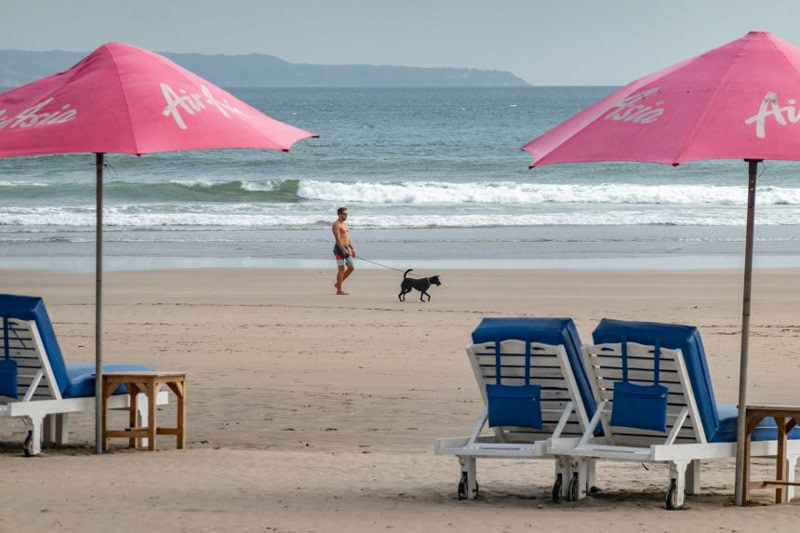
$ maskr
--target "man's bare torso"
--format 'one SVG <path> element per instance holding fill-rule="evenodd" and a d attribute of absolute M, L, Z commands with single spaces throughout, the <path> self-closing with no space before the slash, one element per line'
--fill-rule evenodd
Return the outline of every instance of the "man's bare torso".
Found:
<path fill-rule="evenodd" d="M 336 243 L 338 245 L 343 248 L 350 247 L 351 245 L 349 237 L 349 228 L 346 222 L 338 220 L 333 223 L 332 228 Z"/>

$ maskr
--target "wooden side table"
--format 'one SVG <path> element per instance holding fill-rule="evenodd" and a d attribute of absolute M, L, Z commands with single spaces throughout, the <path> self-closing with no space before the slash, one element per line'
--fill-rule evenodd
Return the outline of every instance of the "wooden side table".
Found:
<path fill-rule="evenodd" d="M 800 483 L 790 482 L 787 469 L 787 436 L 791 429 L 795 427 L 800 419 L 800 406 L 746 406 L 745 411 L 746 429 L 743 473 L 744 477 L 744 503 L 748 503 L 750 489 L 765 488 L 769 486 L 777 486 L 775 503 L 783 503 L 788 502 L 788 495 L 787 486 L 800 486 Z M 777 443 L 776 480 L 750 482 L 751 437 L 754 430 L 763 419 L 769 417 L 774 418 L 777 428 Z"/>
<path fill-rule="evenodd" d="M 186 389 L 186 372 L 136 371 L 117 371 L 103 374 L 103 388 L 102 407 L 104 416 L 102 421 L 103 449 L 108 450 L 109 438 L 129 438 L 129 447 L 136 447 L 136 439 L 148 438 L 148 450 L 156 451 L 156 435 L 177 435 L 177 449 L 183 449 L 185 444 L 185 411 Z M 124 430 L 107 430 L 108 399 L 121 385 L 125 385 L 130 396 L 129 427 Z M 159 427 L 156 422 L 156 397 L 161 387 L 166 385 L 177 397 L 177 427 Z M 147 424 L 140 427 L 136 398 L 139 393 L 144 393 L 148 400 L 148 411 Z"/>

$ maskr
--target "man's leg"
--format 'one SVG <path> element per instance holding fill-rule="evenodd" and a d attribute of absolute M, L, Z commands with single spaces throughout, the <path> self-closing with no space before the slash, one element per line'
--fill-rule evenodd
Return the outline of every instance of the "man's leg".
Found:
<path fill-rule="evenodd" d="M 345 269 L 343 265 L 338 265 L 338 269 L 336 279 L 335 287 L 337 290 L 337 294 L 341 293 L 341 286 L 344 279 Z"/>
<path fill-rule="evenodd" d="M 352 263 L 346 263 L 346 270 L 342 271 L 342 267 L 340 267 L 339 273 L 337 277 L 338 280 L 337 295 L 346 295 L 349 293 L 344 292 L 342 289 L 343 282 L 348 278 L 353 271 L 354 267 Z"/>
<path fill-rule="evenodd" d="M 347 279 L 352 273 L 354 270 L 354 265 L 351 263 L 347 263 L 346 266 L 346 270 L 343 275 L 342 280 L 343 281 Z"/>

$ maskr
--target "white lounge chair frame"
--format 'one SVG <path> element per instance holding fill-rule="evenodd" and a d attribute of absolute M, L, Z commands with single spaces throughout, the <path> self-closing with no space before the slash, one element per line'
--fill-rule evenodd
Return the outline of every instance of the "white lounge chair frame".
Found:
<path fill-rule="evenodd" d="M 95 408 L 95 397 L 75 398 L 66 398 L 62 397 L 40 335 L 35 322 L 9 318 L 9 328 L 16 334 L 10 335 L 9 350 L 9 357 L 17 363 L 20 398 L 11 398 L 0 395 L 0 418 L 22 418 L 28 432 L 24 449 L 26 455 L 35 455 L 40 454 L 43 440 L 48 443 L 64 444 L 68 443 L 68 417 L 70 413 L 93 412 Z M 130 403 L 129 394 L 111 396 L 108 403 L 109 409 L 129 409 Z M 147 397 L 140 393 L 137 397 L 137 410 L 142 423 L 146 425 L 148 414 Z M 156 399 L 157 405 L 166 405 L 168 401 L 168 392 L 160 391 Z M 3 336 L 0 334 L 0 358 L 4 357 L 5 346 Z M 142 445 L 148 444 L 143 438 Z M 0 317 L 0 328 L 3 321 Z"/>
<path fill-rule="evenodd" d="M 553 345 L 530 342 L 531 358 L 530 383 L 541 386 L 542 429 L 514 427 L 494 427 L 490 435 L 484 433 L 488 420 L 488 402 L 486 385 L 496 383 L 495 342 L 487 342 L 468 346 L 466 351 L 486 406 L 470 436 L 438 439 L 435 445 L 436 455 L 454 455 L 458 457 L 462 473 L 458 491 L 459 498 L 474 499 L 478 494 L 476 471 L 476 458 L 525 459 L 556 459 L 553 498 L 575 500 L 583 498 L 594 483 L 594 460 L 579 457 L 557 456 L 548 453 L 547 440 L 565 435 L 579 436 L 589 422 L 583 403 L 579 396 L 576 380 L 563 345 Z M 526 341 L 510 339 L 500 342 L 501 383 L 508 385 L 524 385 Z"/>
<path fill-rule="evenodd" d="M 598 345 L 586 345 L 580 348 L 597 407 L 595 414 L 580 438 L 554 438 L 548 442 L 548 453 L 576 457 L 622 461 L 670 463 L 670 483 L 665 497 L 667 509 L 679 509 L 684 503 L 686 493 L 697 495 L 700 491 L 700 460 L 730 458 L 736 457 L 736 442 L 710 443 L 706 439 L 683 355 L 680 349 L 660 349 L 660 383 L 669 389 L 667 416 L 667 429 L 665 433 L 609 425 L 613 402 L 613 383 L 622 380 L 622 346 L 618 342 Z M 654 347 L 628 342 L 627 347 L 629 381 L 645 385 L 653 384 Z M 800 440 L 789 440 L 786 460 L 789 481 L 794 481 L 796 463 L 800 453 Z M 751 442 L 751 456 L 768 456 L 777 454 L 777 440 Z M 595 437 L 595 431 L 600 424 L 605 436 Z M 793 497 L 794 489 L 791 485 L 788 489 L 789 501 Z"/>

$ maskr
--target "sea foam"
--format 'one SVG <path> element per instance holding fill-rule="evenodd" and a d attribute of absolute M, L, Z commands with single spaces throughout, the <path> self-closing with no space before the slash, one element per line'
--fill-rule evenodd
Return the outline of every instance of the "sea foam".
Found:
<path fill-rule="evenodd" d="M 747 205 L 747 190 L 745 186 L 686 185 L 674 184 L 652 185 L 611 183 L 585 184 L 551 184 L 508 182 L 412 182 L 392 183 L 370 182 L 326 182 L 311 180 L 301 180 L 298 189 L 298 196 L 308 199 L 347 202 L 406 204 L 531 204 L 554 203 L 595 204 L 721 205 Z M 761 187 L 757 192 L 757 203 L 765 205 L 800 205 L 800 188 Z"/>

